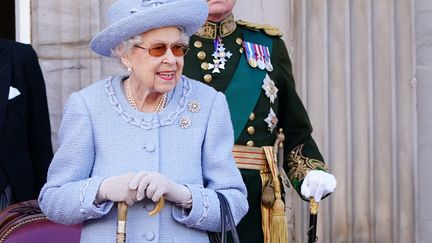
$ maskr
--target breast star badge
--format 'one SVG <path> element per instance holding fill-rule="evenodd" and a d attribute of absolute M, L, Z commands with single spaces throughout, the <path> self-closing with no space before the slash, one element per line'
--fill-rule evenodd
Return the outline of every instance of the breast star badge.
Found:
<path fill-rule="evenodd" d="M 262 87 L 265 92 L 265 95 L 269 98 L 271 103 L 274 103 L 274 101 L 277 97 L 278 88 L 275 85 L 274 81 L 270 78 L 268 74 L 266 74 L 265 78 L 264 78 Z"/>
<path fill-rule="evenodd" d="M 267 117 L 263 120 L 268 124 L 268 130 L 272 133 L 278 122 L 278 119 L 272 108 L 270 108 L 270 110 Z"/>

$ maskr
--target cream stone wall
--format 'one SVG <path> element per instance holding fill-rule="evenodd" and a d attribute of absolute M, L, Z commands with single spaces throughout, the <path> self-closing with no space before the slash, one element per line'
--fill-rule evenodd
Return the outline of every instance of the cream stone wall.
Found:
<path fill-rule="evenodd" d="M 428 208 L 432 197 L 428 187 L 432 182 L 429 174 L 432 169 L 429 159 L 432 155 L 432 100 L 431 96 L 432 54 L 432 3 L 428 0 L 359 0 L 355 1 L 337 0 L 237 0 L 235 16 L 249 21 L 277 25 L 285 34 L 283 38 L 287 44 L 293 62 L 297 89 L 308 111 L 315 130 L 313 134 L 332 172 L 337 176 L 338 184 L 336 192 L 320 204 L 318 228 L 319 242 L 331 243 L 336 242 L 429 242 L 432 237 L 432 214 Z M 89 51 L 88 43 L 92 36 L 105 26 L 104 13 L 112 1 L 82 0 L 56 1 L 32 0 L 32 43 L 39 55 L 47 86 L 54 146 L 57 147 L 57 133 L 65 100 L 70 94 L 109 74 L 123 71 L 113 60 L 96 56 Z M 287 200 L 291 242 L 306 242 L 306 231 L 308 224 L 308 205 L 294 193 L 290 193 Z"/>

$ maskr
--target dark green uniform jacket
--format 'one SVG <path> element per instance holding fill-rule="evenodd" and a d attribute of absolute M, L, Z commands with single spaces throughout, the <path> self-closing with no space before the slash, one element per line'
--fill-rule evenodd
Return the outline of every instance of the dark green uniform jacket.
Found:
<path fill-rule="evenodd" d="M 244 44 L 246 31 L 251 31 L 261 35 L 272 43 L 272 50 L 270 56 L 273 68 L 271 72 L 248 66 L 246 68 L 258 70 L 267 74 L 278 89 L 277 96 L 272 103 L 261 86 L 264 80 L 259 80 L 260 84 L 258 98 L 253 108 L 253 112 L 247 115 L 244 127 L 239 131 L 239 135 L 235 143 L 241 145 L 255 146 L 256 147 L 273 145 L 276 139 L 278 128 L 283 128 L 286 140 L 284 144 L 286 161 L 284 163 L 284 168 L 297 192 L 308 169 L 324 169 L 323 159 L 311 135 L 312 129 L 307 113 L 296 91 L 292 71 L 292 65 L 285 46 L 277 30 L 268 26 L 256 25 L 242 21 L 234 22 L 233 17 L 229 17 L 220 23 L 213 23 L 207 22 L 200 31 L 190 39 L 190 50 L 185 57 L 185 65 L 183 73 L 190 78 L 202 81 L 222 92 L 226 91 L 239 65 L 241 58 L 246 59 Z M 238 225 L 241 242 L 263 242 L 263 235 L 261 225 L 261 213 L 260 206 L 262 185 L 259 171 L 242 169 L 241 173 L 248 190 L 249 212 Z M 224 69 L 219 67 L 219 72 L 214 72 L 214 68 L 208 65 L 214 63 L 213 53 L 217 44 L 218 36 L 223 44 L 225 56 L 229 51 L 232 55 L 224 61 Z M 269 115 L 271 108 L 277 117 L 276 129 L 270 130 L 269 125 L 265 120 Z M 249 94 L 239 91 L 237 99 L 244 99 Z M 243 84 L 248 86 L 248 80 Z"/>

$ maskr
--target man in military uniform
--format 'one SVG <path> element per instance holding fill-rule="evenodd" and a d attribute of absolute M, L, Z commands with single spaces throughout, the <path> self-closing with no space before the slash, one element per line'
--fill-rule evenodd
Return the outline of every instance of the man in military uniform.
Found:
<path fill-rule="evenodd" d="M 270 242 L 272 234 L 266 222 L 270 220 L 262 203 L 262 192 L 269 180 L 263 176 L 268 169 L 268 160 L 264 159 L 262 146 L 273 146 L 281 128 L 285 136 L 284 148 L 285 158 L 280 172 L 286 172 L 292 185 L 303 199 L 307 200 L 313 196 L 317 201 L 335 190 L 336 184 L 334 176 L 328 173 L 322 157 L 311 135 L 312 129 L 307 113 L 295 89 L 291 63 L 284 42 L 280 38 L 281 34 L 277 28 L 266 25 L 259 25 L 243 21 L 235 21 L 232 12 L 236 0 L 209 0 L 209 16 L 205 24 L 190 40 L 190 51 L 185 57 L 184 75 L 203 82 L 226 94 L 230 108 L 235 137 L 234 155 L 248 190 L 249 212 L 238 225 L 241 242 Z"/>

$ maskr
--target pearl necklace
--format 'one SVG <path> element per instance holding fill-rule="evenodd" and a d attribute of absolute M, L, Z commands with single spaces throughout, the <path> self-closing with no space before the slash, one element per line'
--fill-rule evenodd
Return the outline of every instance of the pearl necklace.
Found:
<path fill-rule="evenodd" d="M 134 96 L 131 85 L 131 81 L 132 80 L 128 79 L 125 86 L 125 92 L 127 100 L 134 109 L 139 110 L 135 99 Z M 167 93 L 163 94 L 155 110 L 155 112 L 159 112 L 163 110 L 166 104 L 167 98 Z"/>
<path fill-rule="evenodd" d="M 163 94 L 159 102 L 157 108 L 156 106 L 155 112 L 159 112 L 163 110 L 166 104 L 167 96 L 166 92 L 165 94 Z"/>

